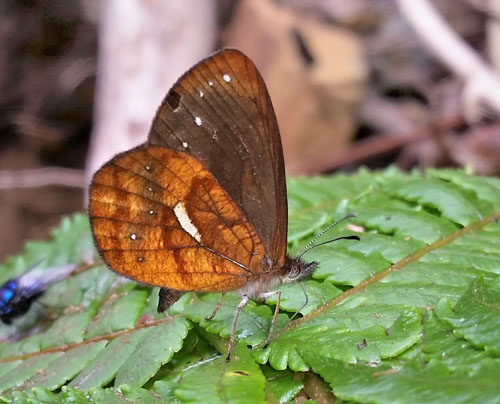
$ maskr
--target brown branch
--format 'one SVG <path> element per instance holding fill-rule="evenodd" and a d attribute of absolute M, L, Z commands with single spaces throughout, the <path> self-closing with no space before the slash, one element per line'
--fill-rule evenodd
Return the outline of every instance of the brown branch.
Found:
<path fill-rule="evenodd" d="M 500 114 L 500 81 L 495 71 L 467 44 L 452 30 L 444 19 L 436 10 L 432 2 L 428 0 L 395 0 L 398 8 L 408 24 L 412 27 L 423 43 L 443 63 L 456 75 L 466 83 L 463 95 L 463 106 L 464 114 L 469 122 L 474 122 L 479 119 L 482 108 L 481 103 L 483 102 L 497 114 Z"/>
<path fill-rule="evenodd" d="M 18 170 L 0 170 L 0 190 L 4 189 L 25 188 L 35 188 L 53 185 L 70 187 L 83 188 L 86 186 L 85 174 L 83 170 L 74 169 L 59 167 L 43 167 L 45 168 Z"/>
<path fill-rule="evenodd" d="M 379 134 L 363 140 L 355 142 L 349 147 L 339 150 L 334 150 L 329 154 L 317 159 L 311 160 L 305 165 L 303 170 L 305 174 L 311 174 L 321 172 L 331 172 L 344 166 L 350 164 L 359 164 L 363 161 L 369 158 L 385 154 L 405 146 L 433 136 L 437 133 L 448 131 L 464 123 L 463 117 L 451 117 L 438 122 L 432 125 L 407 134 Z"/>

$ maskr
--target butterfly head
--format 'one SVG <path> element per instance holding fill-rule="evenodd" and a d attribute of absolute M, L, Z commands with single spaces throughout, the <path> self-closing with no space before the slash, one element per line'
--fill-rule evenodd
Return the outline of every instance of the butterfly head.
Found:
<path fill-rule="evenodd" d="M 289 283 L 293 282 L 298 281 L 306 277 L 317 267 L 318 263 L 314 261 L 312 262 L 307 262 L 303 261 L 299 258 L 293 258 L 287 257 L 285 265 L 283 268 L 282 279 L 282 283 Z"/>

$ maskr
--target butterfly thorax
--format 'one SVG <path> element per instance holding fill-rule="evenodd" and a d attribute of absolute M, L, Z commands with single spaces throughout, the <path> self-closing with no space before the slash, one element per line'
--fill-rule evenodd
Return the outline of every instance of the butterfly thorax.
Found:
<path fill-rule="evenodd" d="M 254 298 L 260 294 L 270 290 L 276 286 L 301 280 L 310 274 L 317 267 L 317 262 L 305 262 L 300 259 L 287 256 L 284 265 L 280 266 L 274 265 L 268 270 L 256 276 L 246 284 L 243 288 L 239 289 L 239 293 Z"/>

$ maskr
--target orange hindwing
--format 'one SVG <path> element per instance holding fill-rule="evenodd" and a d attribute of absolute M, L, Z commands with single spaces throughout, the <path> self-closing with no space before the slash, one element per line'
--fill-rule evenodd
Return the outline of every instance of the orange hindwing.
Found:
<path fill-rule="evenodd" d="M 115 157 L 95 174 L 90 191 L 90 202 L 89 209 L 95 241 L 103 258 L 113 270 L 125 276 L 144 283 L 180 290 L 209 291 L 224 291 L 237 289 L 245 285 L 248 279 L 262 271 L 265 254 L 264 247 L 251 224 L 209 171 L 193 157 L 185 153 L 157 146 L 141 146 Z"/>

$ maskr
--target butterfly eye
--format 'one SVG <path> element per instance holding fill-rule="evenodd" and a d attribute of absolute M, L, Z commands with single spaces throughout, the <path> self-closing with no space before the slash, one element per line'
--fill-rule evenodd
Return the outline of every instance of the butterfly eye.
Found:
<path fill-rule="evenodd" d="M 294 266 L 291 267 L 288 277 L 292 280 L 296 279 L 300 274 L 300 269 L 299 267 L 294 265 Z"/>

